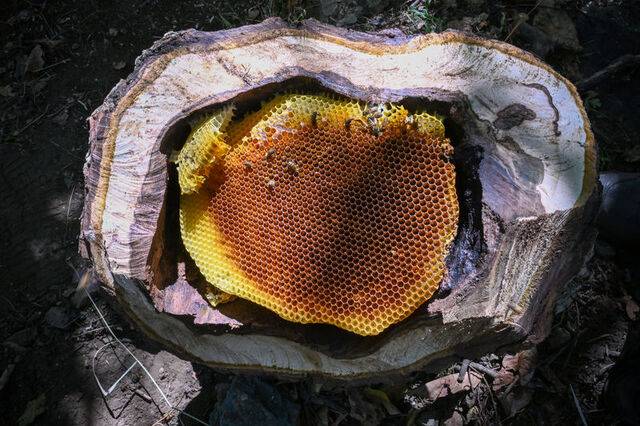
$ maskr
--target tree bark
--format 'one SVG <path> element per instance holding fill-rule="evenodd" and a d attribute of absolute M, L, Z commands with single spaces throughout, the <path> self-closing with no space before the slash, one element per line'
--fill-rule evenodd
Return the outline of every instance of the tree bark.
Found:
<path fill-rule="evenodd" d="M 185 358 L 222 369 L 267 372 L 296 376 L 311 374 L 333 378 L 370 380 L 398 376 L 420 368 L 435 368 L 450 357 L 475 355 L 542 340 L 548 332 L 556 296 L 580 268 L 594 241 L 593 221 L 599 202 L 594 141 L 584 107 L 573 85 L 535 57 L 507 44 L 451 31 L 414 37 L 394 33 L 372 34 L 348 31 L 309 20 L 293 28 L 278 19 L 269 19 L 260 24 L 212 33 L 191 30 L 168 34 L 138 58 L 133 74 L 117 85 L 90 118 L 90 151 L 85 168 L 86 196 L 82 219 L 81 252 L 93 260 L 98 275 L 133 321 L 148 334 Z M 445 123 L 454 144 L 460 214 L 458 234 L 447 259 L 448 274 L 438 295 L 405 320 L 377 336 L 361 337 L 330 326 L 293 324 L 247 301 L 238 300 L 212 308 L 206 301 L 206 284 L 182 246 L 177 225 L 177 191 L 175 171 L 167 159 L 188 134 L 187 117 L 230 100 L 247 111 L 273 93 L 289 90 L 326 90 L 367 102 L 399 102 L 409 105 L 423 105 L 446 117 Z"/>

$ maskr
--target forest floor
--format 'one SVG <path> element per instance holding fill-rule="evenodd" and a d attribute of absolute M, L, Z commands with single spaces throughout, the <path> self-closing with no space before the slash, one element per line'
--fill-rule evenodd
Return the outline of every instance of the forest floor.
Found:
<path fill-rule="evenodd" d="M 0 416 L 3 424 L 199 424 L 171 410 L 156 386 L 136 367 L 106 397 L 101 394 L 96 378 L 108 388 L 133 361 L 113 340 L 91 303 L 74 304 L 78 270 L 84 266 L 76 253 L 83 196 L 82 168 L 88 140 L 87 116 L 98 107 L 113 86 L 132 71 L 135 57 L 168 31 L 192 28 L 212 31 L 261 21 L 271 15 L 294 21 L 310 17 L 349 28 L 374 32 L 393 26 L 411 34 L 455 28 L 514 43 L 542 57 L 577 84 L 622 56 L 640 53 L 640 4 L 636 1 L 514 0 L 510 1 L 454 0 L 393 2 L 388 0 L 245 1 L 124 1 L 72 0 L 62 2 L 5 0 L 0 7 L 0 236 Z M 638 305 L 640 275 L 635 255 L 600 236 L 595 252 L 560 300 L 551 336 L 539 347 L 517 355 L 529 359 L 533 368 L 514 385 L 498 392 L 488 377 L 472 391 L 430 402 L 419 391 L 437 375 L 417 373 L 402 384 L 377 384 L 367 387 L 324 387 L 310 380 L 289 383 L 268 379 L 258 382 L 218 373 L 175 357 L 140 335 L 97 292 L 93 295 L 112 330 L 148 369 L 171 405 L 207 422 L 212 409 L 218 421 L 234 409 L 223 404 L 225 393 L 262 399 L 263 413 L 248 413 L 230 424 L 255 424 L 260 414 L 268 425 L 269 412 L 289 412 L 303 424 L 376 424 L 419 425 L 468 422 L 483 424 L 606 424 L 638 421 L 632 388 L 639 386 Z M 640 171 L 640 67 L 627 69 L 581 91 L 599 144 L 600 170 Z M 478 362 L 497 369 L 511 359 L 489 354 Z"/>

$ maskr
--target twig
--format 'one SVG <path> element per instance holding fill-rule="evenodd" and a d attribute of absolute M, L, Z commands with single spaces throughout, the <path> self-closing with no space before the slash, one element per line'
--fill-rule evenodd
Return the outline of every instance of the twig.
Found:
<path fill-rule="evenodd" d="M 584 79 L 577 83 L 577 87 L 581 91 L 589 90 L 611 76 L 621 71 L 626 68 L 636 65 L 640 65 L 640 54 L 633 55 L 629 54 L 620 57 L 601 70 Z"/>
<path fill-rule="evenodd" d="M 488 375 L 493 378 L 497 378 L 498 372 L 495 370 L 484 366 L 484 365 L 474 362 L 470 362 L 469 366 L 477 371 Z"/>
<path fill-rule="evenodd" d="M 59 65 L 64 64 L 70 61 L 70 59 L 68 58 L 66 59 L 65 59 L 47 66 L 40 69 L 37 71 L 39 72 L 52 68 Z"/>
<path fill-rule="evenodd" d="M 4 371 L 0 377 L 0 391 L 2 391 L 6 384 L 9 380 L 15 368 L 15 364 L 8 364 Z"/>
<path fill-rule="evenodd" d="M 483 381 L 488 390 L 489 395 L 493 406 L 494 412 L 498 421 L 499 426 L 500 425 L 502 424 L 499 415 L 498 407 L 494 398 L 493 391 L 492 387 L 491 387 L 487 381 L 485 376 L 483 374 L 482 379 Z"/>
<path fill-rule="evenodd" d="M 135 395 L 136 394 L 148 403 L 150 403 L 152 402 L 152 398 L 150 396 L 143 393 L 140 390 L 136 389 L 134 391 Z"/>
<path fill-rule="evenodd" d="M 471 361 L 467 359 L 464 359 L 461 364 L 459 374 L 457 379 L 458 383 L 462 383 L 466 375 Z"/>
<path fill-rule="evenodd" d="M 9 299 L 5 297 L 0 295 L 0 298 L 7 302 L 12 311 L 22 319 L 25 319 L 25 317 L 17 310 L 15 306 Z"/>
<path fill-rule="evenodd" d="M 581 407 L 573 388 L 573 387 L 570 383 L 569 386 L 572 396 L 575 405 L 577 410 L 583 426 L 588 426 L 588 424 Z"/>
<path fill-rule="evenodd" d="M 66 241 L 68 236 L 68 230 L 69 218 L 71 203 L 75 192 L 76 186 L 74 182 L 71 193 L 68 200 L 65 223 L 65 236 L 64 240 Z"/>
<path fill-rule="evenodd" d="M 94 328 L 91 328 L 93 329 L 86 330 L 81 333 L 81 336 L 83 336 L 90 333 L 104 329 L 106 327 L 98 327 Z"/>
<path fill-rule="evenodd" d="M 35 118 L 30 121 L 24 126 L 20 129 L 14 132 L 13 136 L 18 136 L 30 127 L 42 119 L 48 112 L 48 107 L 47 107 L 44 112 Z"/>

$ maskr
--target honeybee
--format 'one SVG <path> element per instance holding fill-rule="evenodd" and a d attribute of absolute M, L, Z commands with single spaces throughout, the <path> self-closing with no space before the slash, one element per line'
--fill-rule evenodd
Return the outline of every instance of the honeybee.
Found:
<path fill-rule="evenodd" d="M 243 163 L 245 169 L 250 170 L 253 168 L 253 163 L 251 161 L 247 160 L 246 159 Z"/>
<path fill-rule="evenodd" d="M 405 124 L 409 125 L 407 126 L 414 129 L 416 129 L 418 125 L 418 124 L 414 116 L 415 115 L 408 115 L 405 119 Z"/>
<path fill-rule="evenodd" d="M 366 124 L 363 118 L 352 118 L 354 117 L 346 119 L 345 122 L 345 129 L 349 131 L 350 131 L 352 126 L 354 122 L 359 123 L 363 126 L 368 127 L 367 122 Z"/>
<path fill-rule="evenodd" d="M 299 168 L 297 164 L 294 160 L 288 160 L 286 163 L 287 170 L 291 173 L 295 174 L 296 176 L 299 172 Z"/>
<path fill-rule="evenodd" d="M 446 162 L 450 162 L 452 158 L 454 153 L 453 149 L 454 148 L 449 145 L 448 144 L 444 146 L 443 145 L 443 149 L 440 155 L 441 159 L 442 160 Z"/>
<path fill-rule="evenodd" d="M 384 124 L 381 120 L 384 116 L 384 112 L 386 108 L 385 104 L 367 104 L 363 113 L 366 118 L 366 122 L 371 132 L 374 136 L 378 136 L 382 133 Z"/>
<path fill-rule="evenodd" d="M 314 111 L 311 115 L 311 123 L 312 127 L 317 128 L 317 121 L 318 113 Z"/>
<path fill-rule="evenodd" d="M 276 184 L 275 180 L 273 179 L 271 179 L 266 182 L 266 184 L 267 188 L 271 191 L 275 190 Z"/>
<path fill-rule="evenodd" d="M 267 160 L 271 159 L 276 153 L 276 149 L 275 147 L 271 147 L 266 153 L 264 158 Z"/>
<path fill-rule="evenodd" d="M 371 133 L 375 136 L 379 136 L 382 132 L 382 127 L 378 120 L 375 116 L 370 116 L 368 117 L 367 118 L 367 122 L 369 126 Z"/>
<path fill-rule="evenodd" d="M 347 118 L 349 119 L 345 120 L 345 128 L 346 130 L 350 130 L 351 124 L 354 119 L 355 118 Z"/>

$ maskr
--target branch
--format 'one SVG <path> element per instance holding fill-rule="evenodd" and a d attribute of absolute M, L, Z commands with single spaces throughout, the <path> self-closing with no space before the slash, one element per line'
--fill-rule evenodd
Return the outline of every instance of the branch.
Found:
<path fill-rule="evenodd" d="M 577 83 L 577 86 L 580 91 L 585 91 L 590 89 L 599 84 L 604 80 L 626 68 L 636 65 L 640 65 L 640 54 L 634 55 L 627 54 L 629 55 L 623 55 L 601 70 L 584 79 Z"/>

